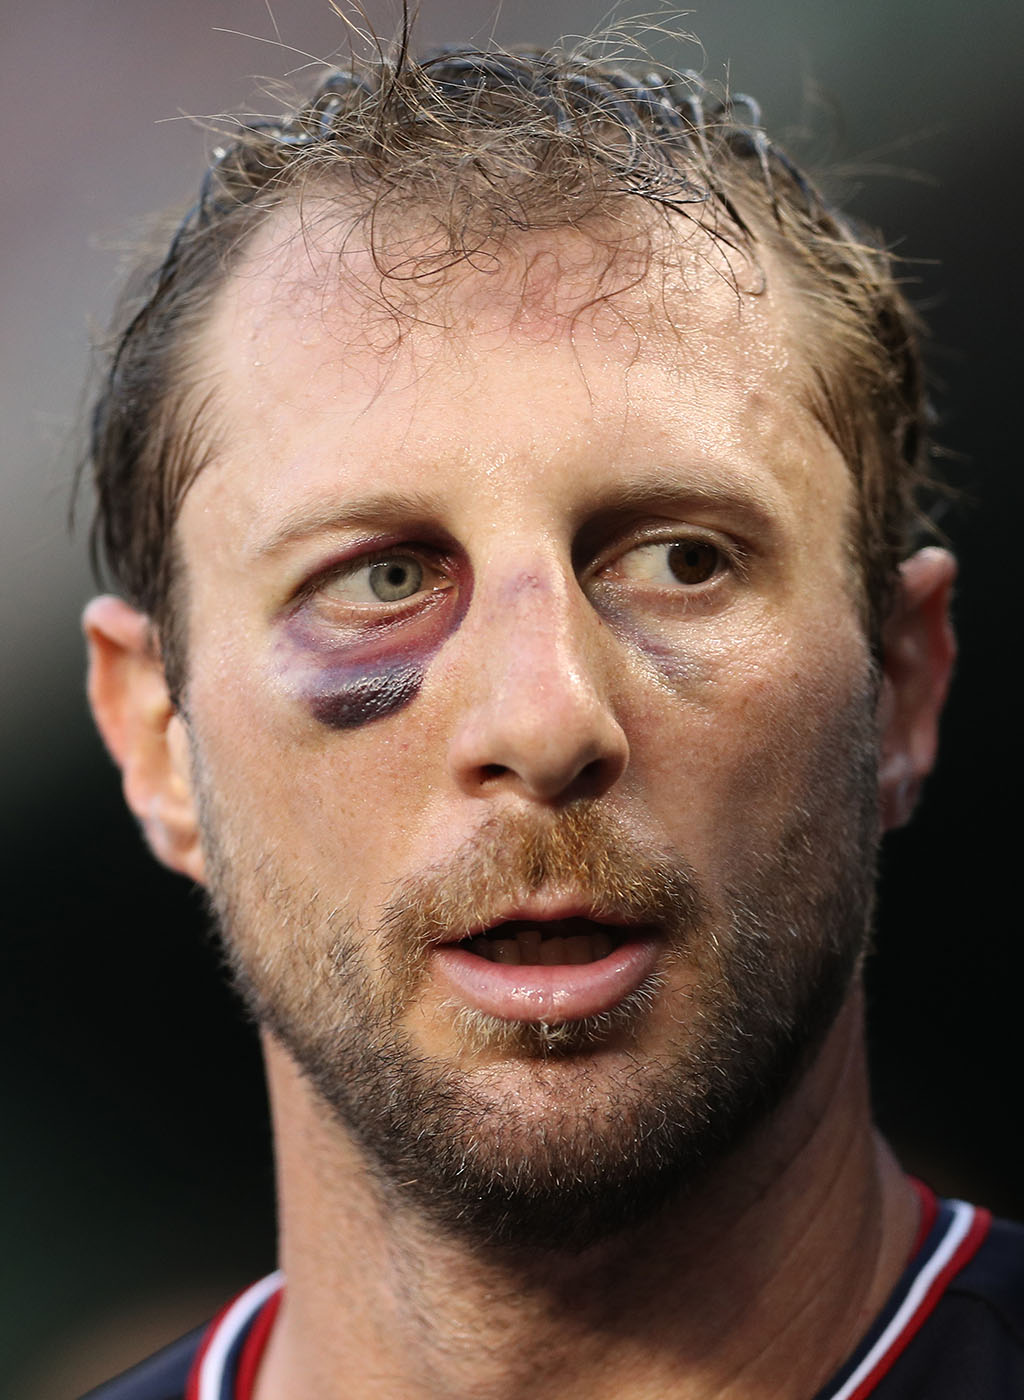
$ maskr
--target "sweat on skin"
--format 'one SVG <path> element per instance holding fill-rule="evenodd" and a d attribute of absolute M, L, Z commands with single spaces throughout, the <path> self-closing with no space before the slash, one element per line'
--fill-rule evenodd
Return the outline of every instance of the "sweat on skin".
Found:
<path fill-rule="evenodd" d="M 295 238 L 291 215 L 268 226 L 214 306 L 199 349 L 214 391 L 217 451 L 186 497 L 178 528 L 189 599 L 186 713 L 160 710 L 163 740 L 127 781 L 159 854 L 176 868 L 213 884 L 236 957 L 272 1018 L 265 1039 L 278 1139 L 286 1300 L 258 1385 L 259 1400 L 299 1394 L 764 1397 L 814 1393 L 885 1298 L 914 1236 L 914 1198 L 870 1129 L 855 975 L 829 1030 L 769 1115 L 747 1127 L 712 1172 L 585 1250 L 495 1248 L 452 1216 L 434 1218 L 373 1137 L 378 1100 L 352 1076 L 369 1052 L 422 1095 L 401 1120 L 410 1133 L 433 1085 L 431 1131 L 473 1137 L 462 1166 L 512 1185 L 551 1166 L 614 1179 L 634 1150 L 630 1130 L 671 1086 L 681 1122 L 709 1111 L 686 1075 L 751 1016 L 764 1025 L 767 1061 L 782 1055 L 760 1001 L 728 1005 L 746 954 L 739 908 L 756 891 L 773 1019 L 797 1023 L 826 937 L 812 917 L 855 892 L 844 954 L 856 968 L 876 821 L 902 820 L 904 795 L 929 767 L 951 653 L 944 618 L 951 568 L 938 550 L 909 561 L 877 678 L 862 626 L 847 537 L 855 500 L 847 465 L 800 397 L 799 311 L 774 267 L 756 297 L 696 232 L 644 280 L 598 303 L 575 234 L 535 240 L 491 275 L 469 269 L 408 293 L 422 314 L 395 327 L 340 290 L 376 285 L 370 256 L 329 238 Z M 570 806 L 596 811 L 642 866 L 677 855 L 698 881 L 706 921 L 674 951 L 644 934 L 650 997 L 600 1041 L 561 1057 L 511 1052 L 460 1030 L 459 1000 L 500 1021 L 520 987 L 558 970 L 503 966 L 442 942 L 427 945 L 417 977 L 403 981 L 385 953 L 395 891 L 441 885 L 492 825 L 551 832 Z M 129 773 L 132 694 L 159 711 L 159 685 L 123 604 L 93 609 L 94 697 L 109 740 Z M 587 907 L 587 889 L 539 885 L 509 906 L 498 848 L 491 916 L 550 918 Z M 389 586 L 407 597 L 378 598 L 370 571 L 400 562 Z M 563 975 L 600 1012 L 586 966 Z M 363 1058 L 339 1064 L 337 1045 L 352 1042 Z M 461 957 L 488 969 L 471 983 Z"/>

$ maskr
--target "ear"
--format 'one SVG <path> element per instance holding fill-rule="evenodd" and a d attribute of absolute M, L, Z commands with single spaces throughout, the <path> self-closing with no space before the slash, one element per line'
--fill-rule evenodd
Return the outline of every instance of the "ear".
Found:
<path fill-rule="evenodd" d="M 880 812 L 884 830 L 900 826 L 910 818 L 922 786 L 933 765 L 937 750 L 939 721 L 950 681 L 956 648 L 949 612 L 957 564 L 947 550 L 931 547 L 919 551 L 901 565 L 895 601 L 882 633 L 883 678 L 880 702 Z"/>
<path fill-rule="evenodd" d="M 204 876 L 197 813 L 191 783 L 188 736 L 183 721 L 171 699 L 149 618 L 117 597 L 105 596 L 94 599 L 85 609 L 83 625 L 89 653 L 88 696 L 93 714 L 106 746 L 122 772 L 124 794 L 156 857 L 170 868 L 202 883 Z"/>

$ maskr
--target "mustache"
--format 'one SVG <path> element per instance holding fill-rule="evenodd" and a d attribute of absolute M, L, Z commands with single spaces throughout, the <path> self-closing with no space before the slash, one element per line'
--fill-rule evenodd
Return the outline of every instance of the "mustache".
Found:
<path fill-rule="evenodd" d="M 387 902 L 379 924 L 381 943 L 388 960 L 423 960 L 438 943 L 457 941 L 505 920 L 522 900 L 538 894 L 566 897 L 580 904 L 590 917 L 612 923 L 657 926 L 671 944 L 682 945 L 707 922 L 707 902 L 693 868 L 678 854 L 647 845 L 596 804 L 583 804 L 544 817 L 524 812 L 492 815 L 454 855 L 397 885 Z"/>

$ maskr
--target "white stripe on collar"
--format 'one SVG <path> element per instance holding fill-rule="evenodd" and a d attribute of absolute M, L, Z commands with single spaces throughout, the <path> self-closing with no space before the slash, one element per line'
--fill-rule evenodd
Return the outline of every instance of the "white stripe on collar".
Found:
<path fill-rule="evenodd" d="M 224 1400 L 222 1393 L 225 1364 L 233 1345 L 261 1307 L 283 1285 L 283 1272 L 275 1271 L 249 1287 L 234 1301 L 220 1321 L 200 1363 L 197 1392 L 199 1400 Z"/>
<path fill-rule="evenodd" d="M 925 1300 L 934 1281 L 949 1262 L 965 1238 L 974 1221 L 976 1212 L 974 1207 L 962 1201 L 951 1201 L 953 1216 L 945 1234 L 918 1273 L 901 1305 L 875 1344 L 843 1385 L 828 1396 L 826 1400 L 848 1400 L 883 1359 L 912 1321 Z"/>
<path fill-rule="evenodd" d="M 920 1269 L 899 1308 L 881 1335 L 856 1369 L 839 1388 L 828 1396 L 826 1400 L 848 1400 L 879 1365 L 913 1320 L 927 1297 L 933 1283 L 955 1254 L 970 1230 L 976 1215 L 975 1208 L 965 1202 L 952 1201 L 953 1214 L 946 1232 Z M 284 1278 L 282 1271 L 275 1271 L 252 1285 L 237 1298 L 221 1320 L 200 1364 L 197 1400 L 223 1400 L 224 1367 L 234 1344 L 266 1301 L 283 1286 Z"/>

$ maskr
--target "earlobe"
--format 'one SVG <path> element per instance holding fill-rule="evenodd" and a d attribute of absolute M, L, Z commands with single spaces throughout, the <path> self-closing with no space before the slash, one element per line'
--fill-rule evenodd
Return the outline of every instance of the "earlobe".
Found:
<path fill-rule="evenodd" d="M 939 722 L 949 685 L 956 649 L 949 611 L 956 563 L 947 550 L 930 547 L 917 552 L 901 565 L 896 599 L 883 630 L 883 676 L 879 713 L 881 751 L 879 775 L 880 809 L 884 829 L 903 825 L 910 818 L 922 786 L 933 765 L 937 749 Z"/>
<path fill-rule="evenodd" d="M 185 725 L 170 696 L 149 618 L 117 597 L 105 596 L 91 600 L 82 619 L 89 653 L 88 697 L 96 723 L 111 755 L 121 770 L 125 796 L 155 855 L 170 868 L 202 883 L 204 874 L 196 810 L 189 770 L 189 745 Z"/>

